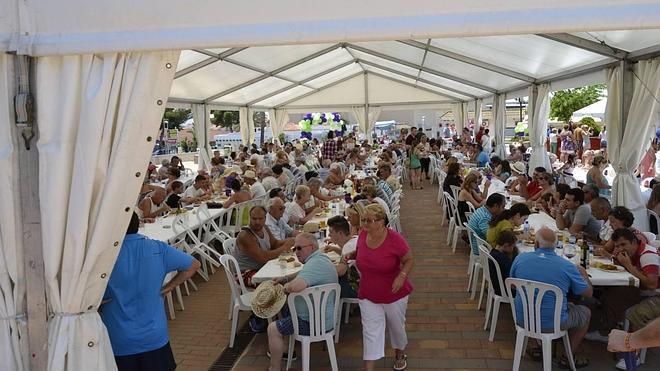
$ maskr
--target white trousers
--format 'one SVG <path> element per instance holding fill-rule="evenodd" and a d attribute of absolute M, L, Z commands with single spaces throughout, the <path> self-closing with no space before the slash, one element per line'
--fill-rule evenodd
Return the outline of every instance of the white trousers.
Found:
<path fill-rule="evenodd" d="M 364 361 L 377 360 L 384 357 L 385 337 L 385 328 L 387 327 L 392 348 L 397 349 L 405 349 L 408 342 L 405 327 L 407 303 L 409 295 L 397 301 L 389 304 L 377 304 L 365 299 L 359 300 L 361 314 L 363 334 L 363 357 Z"/>

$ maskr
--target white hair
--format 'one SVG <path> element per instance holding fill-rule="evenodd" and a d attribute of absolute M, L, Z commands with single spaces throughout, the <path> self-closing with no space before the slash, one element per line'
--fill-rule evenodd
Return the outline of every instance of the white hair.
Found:
<path fill-rule="evenodd" d="M 269 199 L 268 198 L 267 207 L 270 211 L 270 208 L 276 204 L 276 203 L 280 202 L 285 203 L 278 197 L 274 197 Z"/>
<path fill-rule="evenodd" d="M 315 247 L 315 249 L 318 249 L 319 245 L 318 246 L 318 241 L 314 235 L 308 232 L 305 232 L 301 233 L 296 237 L 304 239 L 309 243 Z"/>
<path fill-rule="evenodd" d="M 536 232 L 535 238 L 540 248 L 552 248 L 556 247 L 558 239 L 557 234 L 551 229 L 545 226 L 540 229 Z M 551 235 L 553 239 L 544 238 L 543 236 L 544 234 Z"/>

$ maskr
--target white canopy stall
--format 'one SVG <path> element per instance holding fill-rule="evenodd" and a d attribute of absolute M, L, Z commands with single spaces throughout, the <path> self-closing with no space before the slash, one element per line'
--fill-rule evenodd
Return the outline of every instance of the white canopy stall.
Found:
<path fill-rule="evenodd" d="M 0 352 L 3 366 L 18 370 L 116 370 L 109 348 L 107 334 L 96 312 L 128 221 L 169 92 L 169 104 L 206 105 L 195 109 L 197 118 L 214 107 L 241 107 L 241 111 L 268 110 L 280 131 L 289 112 L 318 109 L 354 111 L 366 133 L 383 109 L 398 107 L 436 107 L 450 110 L 452 104 L 469 105 L 481 97 L 485 103 L 526 95 L 529 85 L 550 84 L 550 91 L 604 80 L 603 68 L 656 56 L 660 47 L 660 1 L 569 0 L 543 1 L 453 1 L 337 0 L 329 2 L 253 0 L 240 2 L 178 1 L 0 0 L 0 51 L 15 53 L 0 56 L 0 170 L 5 188 L 0 209 L 21 223 L 0 222 Z M 33 120 L 30 115 L 30 92 L 35 98 L 37 110 Z M 250 127 L 250 119 L 241 119 L 243 131 Z"/>

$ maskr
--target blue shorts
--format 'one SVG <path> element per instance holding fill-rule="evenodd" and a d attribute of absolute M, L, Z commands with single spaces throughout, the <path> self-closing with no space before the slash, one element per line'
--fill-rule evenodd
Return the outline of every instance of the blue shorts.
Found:
<path fill-rule="evenodd" d="M 293 322 L 291 316 L 288 316 L 276 321 L 276 326 L 278 330 L 281 334 L 285 336 L 292 335 L 294 332 Z M 303 320 L 299 318 L 298 320 L 299 330 L 299 334 L 309 336 L 310 332 L 310 325 L 308 321 Z"/>

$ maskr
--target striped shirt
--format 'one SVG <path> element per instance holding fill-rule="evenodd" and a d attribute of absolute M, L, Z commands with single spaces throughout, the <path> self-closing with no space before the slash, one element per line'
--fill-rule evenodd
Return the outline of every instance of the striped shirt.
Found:
<path fill-rule="evenodd" d="M 484 240 L 488 239 L 487 238 L 487 233 L 490 222 L 492 218 L 492 215 L 487 206 L 483 206 L 475 210 L 468 222 L 468 226 L 477 233 L 478 236 Z M 479 255 L 479 250 L 475 240 L 471 238 L 470 244 L 474 255 Z"/>

